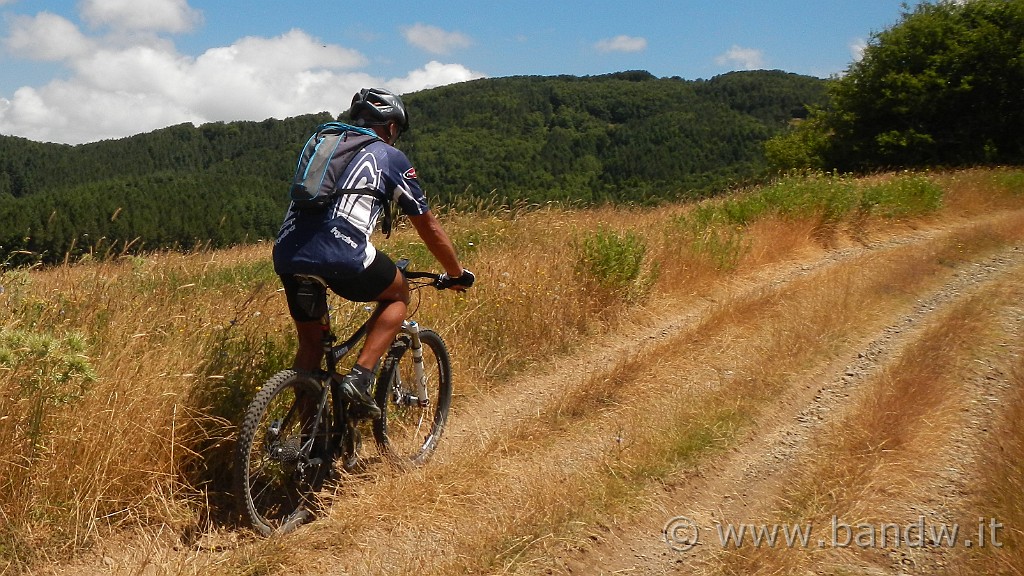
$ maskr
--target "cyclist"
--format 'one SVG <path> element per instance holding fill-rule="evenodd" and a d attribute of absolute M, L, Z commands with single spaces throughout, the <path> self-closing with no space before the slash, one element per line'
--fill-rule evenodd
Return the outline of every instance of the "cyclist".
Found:
<path fill-rule="evenodd" d="M 366 189 L 368 194 L 339 194 L 327 209 L 311 210 L 289 207 L 273 249 L 274 266 L 282 281 L 289 309 L 297 330 L 298 346 L 294 366 L 296 370 L 315 371 L 320 365 L 322 355 L 320 318 L 327 311 L 326 290 L 321 284 L 294 275 L 309 274 L 323 278 L 331 290 L 345 299 L 356 302 L 378 302 L 371 316 L 365 341 L 354 366 L 341 382 L 341 394 L 356 406 L 358 415 L 377 419 L 381 413 L 370 393 L 374 367 L 395 338 L 407 314 L 409 288 L 403 276 L 391 259 L 372 245 L 370 237 L 382 212 L 390 209 L 381 198 L 393 200 L 410 220 L 417 233 L 444 269 L 443 285 L 461 291 L 473 285 L 474 275 L 462 266 L 451 241 L 429 208 L 415 170 L 405 154 L 393 146 L 409 125 L 408 113 L 400 97 L 384 89 L 366 88 L 354 94 L 348 114 L 350 125 L 373 131 L 379 138 L 356 154 L 337 182 L 347 184 L 346 188 Z"/>

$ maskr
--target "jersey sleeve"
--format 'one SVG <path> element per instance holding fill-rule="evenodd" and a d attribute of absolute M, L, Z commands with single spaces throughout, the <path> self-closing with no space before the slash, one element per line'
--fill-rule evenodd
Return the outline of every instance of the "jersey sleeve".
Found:
<path fill-rule="evenodd" d="M 424 192 L 418 180 L 416 170 L 405 154 L 393 147 L 389 152 L 389 159 L 386 170 L 385 179 L 389 188 L 388 192 L 399 206 L 402 213 L 408 216 L 415 216 L 424 214 L 429 211 L 429 206 Z"/>

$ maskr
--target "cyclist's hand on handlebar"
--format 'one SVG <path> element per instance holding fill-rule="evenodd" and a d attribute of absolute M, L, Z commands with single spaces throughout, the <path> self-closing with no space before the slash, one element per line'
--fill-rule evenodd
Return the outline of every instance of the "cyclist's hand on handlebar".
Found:
<path fill-rule="evenodd" d="M 453 289 L 461 292 L 472 286 L 475 281 L 475 275 L 469 270 L 464 268 L 462 274 L 457 277 L 451 277 L 445 273 L 440 275 L 436 284 L 438 289 Z"/>

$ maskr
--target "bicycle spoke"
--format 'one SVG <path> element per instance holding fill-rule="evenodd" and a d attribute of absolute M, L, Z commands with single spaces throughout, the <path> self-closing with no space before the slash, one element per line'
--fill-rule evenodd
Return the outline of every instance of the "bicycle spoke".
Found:
<path fill-rule="evenodd" d="M 392 348 L 376 394 L 377 401 L 384 409 L 384 416 L 374 423 L 374 436 L 386 456 L 409 460 L 418 464 L 426 461 L 435 448 L 446 421 L 451 397 L 450 365 L 447 352 L 441 339 L 431 331 L 423 329 L 420 333 L 423 358 L 423 386 L 416 381 L 420 375 L 415 368 L 412 352 L 408 348 L 408 337 Z"/>

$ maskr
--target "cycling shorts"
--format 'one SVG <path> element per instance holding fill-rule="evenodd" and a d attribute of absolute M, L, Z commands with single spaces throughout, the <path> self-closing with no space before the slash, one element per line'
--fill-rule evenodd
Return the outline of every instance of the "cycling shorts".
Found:
<path fill-rule="evenodd" d="M 375 258 L 367 268 L 354 276 L 336 277 L 321 276 L 326 282 L 331 291 L 348 300 L 356 302 L 366 302 L 375 301 L 379 295 L 393 283 L 398 270 L 393 261 L 381 251 L 377 251 Z M 285 274 L 280 276 L 286 295 L 289 311 L 294 320 L 300 322 L 318 321 L 327 310 L 326 289 L 321 283 L 308 284 L 291 274 Z"/>

